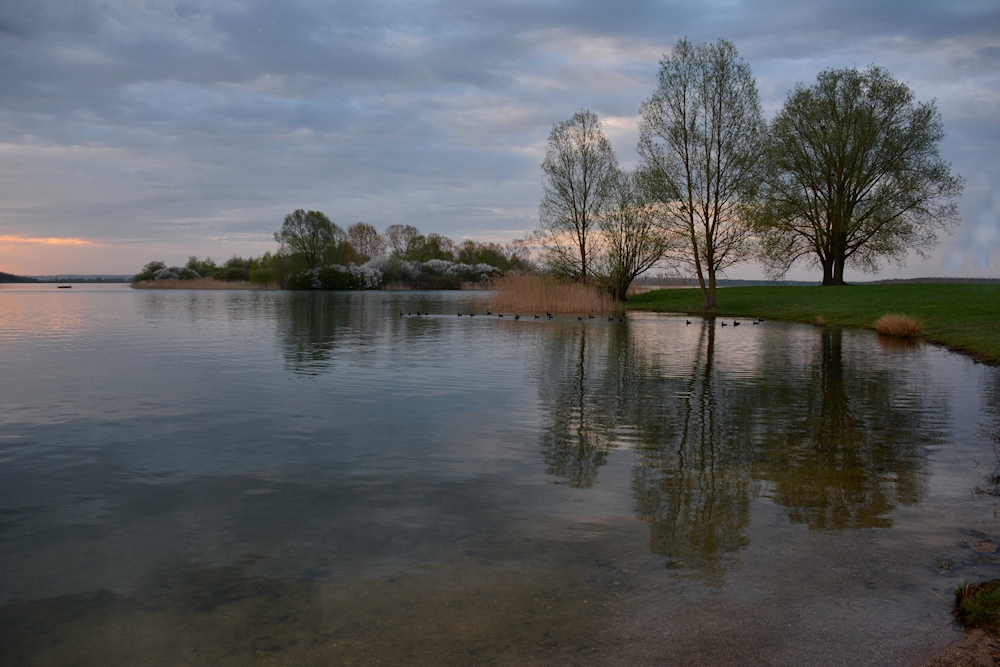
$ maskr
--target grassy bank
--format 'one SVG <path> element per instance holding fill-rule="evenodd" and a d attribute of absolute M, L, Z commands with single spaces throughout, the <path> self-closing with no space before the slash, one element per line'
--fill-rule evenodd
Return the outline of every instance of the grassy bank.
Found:
<path fill-rule="evenodd" d="M 893 284 L 889 285 L 853 285 L 838 287 L 803 286 L 764 286 L 723 288 L 718 290 L 718 309 L 712 314 L 737 317 L 756 317 L 814 323 L 820 318 L 829 326 L 842 326 L 872 329 L 879 318 L 889 313 L 901 313 L 923 321 L 923 338 L 964 351 L 983 361 L 1000 363 L 1000 284 Z M 633 296 L 626 305 L 634 310 L 681 312 L 701 315 L 701 295 L 699 289 L 669 289 Z"/>

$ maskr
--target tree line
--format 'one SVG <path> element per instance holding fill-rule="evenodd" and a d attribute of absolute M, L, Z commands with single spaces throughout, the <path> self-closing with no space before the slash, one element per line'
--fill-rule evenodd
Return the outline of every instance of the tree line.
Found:
<path fill-rule="evenodd" d="M 755 259 L 763 264 L 769 277 L 778 279 L 799 261 L 823 269 L 823 285 L 843 285 L 846 266 L 873 273 L 887 261 L 902 262 L 911 250 L 923 255 L 934 245 L 938 231 L 950 232 L 958 221 L 956 198 L 964 185 L 938 153 L 944 127 L 934 102 L 918 103 L 912 91 L 883 68 L 824 70 L 812 86 L 797 84 L 771 123 L 764 120 L 753 72 L 730 41 L 694 45 L 684 38 L 661 60 L 656 90 L 639 108 L 639 166 L 631 171 L 621 168 L 594 112 L 582 111 L 552 127 L 543 164 L 543 196 L 539 210 L 539 226 L 530 238 L 541 247 L 543 266 L 556 274 L 584 282 L 596 282 L 622 300 L 632 280 L 654 266 L 687 267 L 698 279 L 705 309 L 715 308 L 716 279 L 735 263 Z"/>
<path fill-rule="evenodd" d="M 373 289 L 388 283 L 397 283 L 424 288 L 458 288 L 462 282 L 481 281 L 511 271 L 531 271 L 534 267 L 524 243 L 484 243 L 468 240 L 457 243 L 445 236 L 432 233 L 426 235 L 412 225 L 392 224 L 382 233 L 369 223 L 357 222 L 345 230 L 319 211 L 298 209 L 285 216 L 281 229 L 273 234 L 279 250 L 254 258 L 233 257 L 220 265 L 210 258 L 190 257 L 184 267 L 168 266 L 162 261 L 151 261 L 133 278 L 133 282 L 167 279 L 211 278 L 226 281 L 246 281 L 259 284 L 275 284 L 292 289 Z"/>

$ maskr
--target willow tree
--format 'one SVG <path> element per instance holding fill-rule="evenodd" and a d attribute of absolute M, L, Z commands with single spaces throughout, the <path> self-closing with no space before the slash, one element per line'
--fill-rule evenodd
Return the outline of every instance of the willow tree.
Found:
<path fill-rule="evenodd" d="M 598 226 L 600 217 L 608 203 L 617 167 L 617 161 L 610 143 L 604 135 L 596 113 L 581 110 L 568 120 L 555 124 L 549 136 L 545 158 L 541 166 L 544 175 L 542 200 L 539 211 L 539 227 L 531 237 L 542 247 L 544 260 L 556 273 L 585 282 L 594 274 L 594 261 L 598 254 Z"/>
<path fill-rule="evenodd" d="M 748 64 L 739 57 L 736 47 L 726 40 L 695 45 L 682 38 L 669 55 L 661 59 L 656 91 L 640 108 L 640 137 L 638 148 L 642 168 L 673 226 L 685 240 L 685 250 L 677 257 L 692 267 L 698 278 L 705 310 L 716 307 L 716 277 L 729 266 L 751 256 L 753 246 L 750 225 L 742 214 L 743 205 L 753 201 L 759 184 L 765 128 L 755 80 Z"/>
<path fill-rule="evenodd" d="M 799 259 L 811 260 L 823 268 L 823 285 L 842 285 L 847 264 L 872 273 L 886 260 L 902 261 L 910 250 L 923 255 L 936 241 L 936 231 L 949 231 L 959 218 L 955 198 L 962 192 L 962 179 L 950 173 L 950 166 L 940 158 L 938 147 L 944 136 L 942 120 L 933 102 L 917 103 L 911 90 L 882 68 L 872 66 L 862 72 L 855 69 L 825 70 L 811 88 L 798 84 L 771 124 L 767 149 L 768 168 L 760 206 L 755 208 L 765 260 L 772 275 L 781 276 Z"/>

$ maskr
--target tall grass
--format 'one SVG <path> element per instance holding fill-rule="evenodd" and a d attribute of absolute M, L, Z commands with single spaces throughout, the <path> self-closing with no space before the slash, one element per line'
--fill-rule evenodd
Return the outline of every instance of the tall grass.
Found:
<path fill-rule="evenodd" d="M 621 309 L 610 296 L 591 285 L 564 281 L 549 277 L 531 274 L 508 274 L 491 282 L 491 287 L 493 291 L 488 300 L 489 309 L 496 312 L 531 313 L 555 313 L 604 314 L 617 312 Z"/>
<path fill-rule="evenodd" d="M 901 338 L 911 338 L 918 337 L 921 333 L 923 329 L 923 322 L 902 314 L 886 314 L 876 321 L 874 327 L 879 334 Z"/>
<path fill-rule="evenodd" d="M 186 280 L 165 280 L 143 281 L 132 283 L 132 287 L 138 289 L 163 289 L 186 290 L 276 290 L 281 288 L 276 284 L 253 284 L 247 281 L 222 281 L 208 277 Z"/>

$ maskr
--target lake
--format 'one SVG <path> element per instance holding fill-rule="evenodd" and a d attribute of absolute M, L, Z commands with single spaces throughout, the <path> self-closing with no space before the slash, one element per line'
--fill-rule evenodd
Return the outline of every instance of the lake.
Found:
<path fill-rule="evenodd" d="M 955 639 L 951 592 L 962 583 L 1000 577 L 1000 503 L 991 480 L 999 464 L 993 441 L 1000 432 L 1000 372 L 938 347 L 886 341 L 870 333 L 767 321 L 758 325 L 635 313 L 619 320 L 485 316 L 485 292 L 291 293 L 132 290 L 122 286 L 0 285 L 0 665 L 912 665 Z"/>

